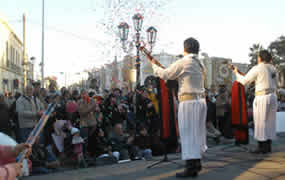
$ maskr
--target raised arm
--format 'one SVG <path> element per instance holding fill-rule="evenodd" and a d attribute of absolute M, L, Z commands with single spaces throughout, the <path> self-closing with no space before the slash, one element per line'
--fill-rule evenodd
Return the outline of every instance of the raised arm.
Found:
<path fill-rule="evenodd" d="M 160 77 L 161 79 L 166 80 L 174 80 L 178 78 L 181 74 L 182 72 L 183 74 L 183 65 L 179 62 L 181 61 L 176 61 L 175 63 L 171 64 L 168 68 L 164 69 L 155 64 L 152 64 L 152 67 L 155 75 Z"/>
<path fill-rule="evenodd" d="M 247 85 L 256 80 L 258 73 L 258 71 L 257 66 L 255 66 L 244 76 L 239 73 L 236 68 L 235 68 L 234 72 L 236 76 L 238 82 L 239 82 L 244 85 Z"/>

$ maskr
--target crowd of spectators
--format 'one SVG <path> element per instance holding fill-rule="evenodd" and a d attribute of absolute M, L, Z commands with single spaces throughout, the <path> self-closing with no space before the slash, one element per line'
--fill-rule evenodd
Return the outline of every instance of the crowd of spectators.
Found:
<path fill-rule="evenodd" d="M 153 155 L 162 155 L 165 146 L 161 141 L 160 135 L 161 129 L 161 122 L 159 112 L 159 105 L 155 90 L 143 87 L 137 89 L 138 107 L 135 107 L 134 92 L 123 89 L 116 88 L 110 91 L 104 90 L 103 94 L 98 94 L 93 91 L 75 89 L 71 90 L 64 88 L 57 90 L 55 85 L 51 84 L 48 89 L 42 88 L 39 83 L 35 83 L 26 87 L 23 94 L 18 93 L 12 94 L 0 94 L 0 131 L 10 136 L 15 138 L 18 143 L 24 143 L 35 125 L 38 121 L 50 103 L 55 103 L 56 107 L 36 142 L 33 146 L 30 158 L 32 165 L 32 174 L 43 173 L 48 173 L 62 167 L 66 167 L 83 168 L 94 165 L 101 165 L 141 159 L 151 160 Z M 207 119 L 207 136 L 216 138 L 222 136 L 229 139 L 233 139 L 233 130 L 231 127 L 231 95 L 226 86 L 220 86 L 217 91 L 213 88 L 206 91 L 206 99 L 208 108 Z M 250 123 L 252 120 L 252 113 L 253 93 L 247 90 L 248 116 Z M 285 96 L 281 96 L 279 110 L 285 110 L 284 106 Z M 174 149 L 173 152 L 179 151 L 179 147 L 167 148 Z"/>
<path fill-rule="evenodd" d="M 35 125 L 38 121 L 50 103 L 55 103 L 56 107 L 36 142 L 33 146 L 30 158 L 32 165 L 32 174 L 43 173 L 48 173 L 58 168 L 65 167 L 84 168 L 88 166 L 115 163 L 134 160 L 151 160 L 153 155 L 162 155 L 161 149 L 163 145 L 160 140 L 160 123 L 158 109 L 158 101 L 151 89 L 141 87 L 138 91 L 138 96 L 139 106 L 137 115 L 135 115 L 134 97 L 134 93 L 122 90 L 117 88 L 110 91 L 105 90 L 103 94 L 97 94 L 93 91 L 89 91 L 82 89 L 69 90 L 65 88 L 58 90 L 52 83 L 48 89 L 41 88 L 39 83 L 35 83 L 26 87 L 23 94 L 16 93 L 15 96 L 9 95 L 8 96 L 0 95 L 0 112 L 1 116 L 0 125 L 0 131 L 14 138 L 19 143 L 24 143 Z"/>

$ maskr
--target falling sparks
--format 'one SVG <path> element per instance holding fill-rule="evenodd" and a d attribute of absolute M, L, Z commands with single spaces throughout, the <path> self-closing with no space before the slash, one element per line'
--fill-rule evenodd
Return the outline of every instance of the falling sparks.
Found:
<path fill-rule="evenodd" d="M 138 13 L 142 14 L 143 18 L 143 24 L 142 35 L 141 39 L 144 40 L 146 35 L 146 29 L 151 25 L 158 27 L 162 22 L 169 20 L 167 14 L 164 15 L 160 12 L 171 0 L 112 0 L 93 0 L 92 5 L 93 10 L 96 11 L 103 12 L 104 16 L 96 22 L 97 26 L 96 27 L 102 31 L 103 31 L 106 36 L 104 44 L 102 48 L 103 52 L 101 54 L 103 59 L 109 59 L 112 57 L 116 56 L 120 59 L 122 59 L 124 55 L 129 54 L 130 56 L 134 48 L 134 43 L 133 39 L 134 35 L 135 37 L 133 24 L 132 15 Z M 130 27 L 129 37 L 126 43 L 126 49 L 125 53 L 122 48 L 122 44 L 119 37 L 118 26 L 122 22 L 127 22 Z M 106 49 L 111 49 L 111 51 L 105 52 Z"/>

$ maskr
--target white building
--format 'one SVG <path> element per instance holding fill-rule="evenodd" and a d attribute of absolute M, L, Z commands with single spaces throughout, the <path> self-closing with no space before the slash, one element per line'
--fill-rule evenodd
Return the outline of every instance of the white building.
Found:
<path fill-rule="evenodd" d="M 207 70 L 206 87 L 207 88 L 215 87 L 216 89 L 220 84 L 224 84 L 230 86 L 232 85 L 230 84 L 236 80 L 236 79 L 230 68 L 229 70 L 228 63 L 232 64 L 238 68 L 241 72 L 246 73 L 248 70 L 248 65 L 250 64 L 236 63 L 232 62 L 232 60 L 228 58 L 214 57 L 210 57 L 205 53 L 201 53 L 201 58 Z"/>
<path fill-rule="evenodd" d="M 136 70 L 135 66 L 136 58 L 137 57 L 125 56 L 123 60 L 117 62 L 115 61 L 110 64 L 106 64 L 104 67 L 97 70 L 102 72 L 96 75 L 96 78 L 100 79 L 100 89 L 111 89 L 116 87 L 121 88 L 128 86 L 129 88 L 134 89 L 135 85 L 136 75 Z M 228 64 L 232 63 L 232 60 L 228 58 L 214 57 L 210 57 L 205 53 L 201 53 L 200 58 L 206 68 L 207 74 L 205 85 L 206 88 L 217 87 L 222 84 L 225 85 L 230 86 L 234 79 L 232 72 L 228 67 Z M 143 85 L 147 77 L 153 75 L 153 71 L 151 66 L 145 56 L 141 55 L 140 74 L 140 84 Z M 178 56 L 169 54 L 162 52 L 163 53 L 153 55 L 153 57 L 159 61 L 163 66 L 167 67 L 174 62 L 180 58 Z M 248 64 L 233 63 L 243 72 L 247 72 Z"/>
<path fill-rule="evenodd" d="M 243 73 L 248 73 L 246 72 L 250 69 L 248 69 L 249 64 L 235 63 L 232 64 L 237 67 L 239 71 L 241 71 Z M 232 73 L 232 80 L 235 81 L 236 80 L 236 76 Z"/>
<path fill-rule="evenodd" d="M 24 84 L 24 77 L 23 70 L 24 66 L 23 59 L 23 45 L 21 41 L 13 31 L 4 19 L 0 14 L 0 92 L 14 92 L 18 91 L 22 92 Z"/>
<path fill-rule="evenodd" d="M 144 84 L 146 78 L 149 76 L 153 75 L 153 70 L 150 63 L 149 62 L 146 58 L 145 56 L 141 56 L 141 72 L 140 76 L 141 84 Z M 154 54 L 153 57 L 157 60 L 165 67 L 167 67 L 174 62 L 179 59 L 177 56 L 165 53 L 166 52 L 162 52 L 159 54 Z"/>

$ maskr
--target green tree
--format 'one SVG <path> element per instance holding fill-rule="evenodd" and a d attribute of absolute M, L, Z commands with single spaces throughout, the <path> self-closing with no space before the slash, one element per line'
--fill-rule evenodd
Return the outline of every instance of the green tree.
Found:
<path fill-rule="evenodd" d="M 271 42 L 268 48 L 268 50 L 272 53 L 273 57 L 273 63 L 277 66 L 279 66 L 281 62 L 284 62 L 285 60 L 285 36 L 280 36 L 280 37 L 275 40 L 276 41 Z"/>
<path fill-rule="evenodd" d="M 253 44 L 251 48 L 250 46 L 250 54 L 249 52 L 250 63 L 249 67 L 252 67 L 257 64 L 257 59 L 259 51 L 264 49 L 262 45 L 258 43 L 259 44 Z"/>

